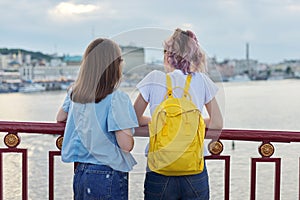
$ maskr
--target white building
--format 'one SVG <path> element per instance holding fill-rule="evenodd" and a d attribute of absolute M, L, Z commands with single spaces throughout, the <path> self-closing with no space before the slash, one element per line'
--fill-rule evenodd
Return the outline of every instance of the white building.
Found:
<path fill-rule="evenodd" d="M 9 56 L 0 54 L 0 69 L 2 69 L 7 68 L 8 64 L 8 57 Z"/>
<path fill-rule="evenodd" d="M 20 67 L 19 71 L 20 73 L 20 79 L 24 81 L 58 81 L 64 79 L 69 79 L 74 80 L 77 76 L 79 70 L 79 66 L 60 66 L 56 67 L 44 66 L 35 66 L 29 65 L 31 66 L 24 66 Z"/>
<path fill-rule="evenodd" d="M 122 57 L 124 60 L 124 66 L 123 71 L 126 72 L 133 70 L 134 68 L 145 64 L 145 53 L 144 48 L 137 47 L 131 46 L 123 46 L 122 48 L 121 46 L 122 53 Z"/>

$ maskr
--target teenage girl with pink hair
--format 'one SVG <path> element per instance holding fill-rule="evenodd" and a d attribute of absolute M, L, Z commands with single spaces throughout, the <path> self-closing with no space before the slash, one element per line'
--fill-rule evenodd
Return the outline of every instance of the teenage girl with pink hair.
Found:
<path fill-rule="evenodd" d="M 218 88 L 206 74 L 206 59 L 205 54 L 201 48 L 194 33 L 190 30 L 184 31 L 178 28 L 174 32 L 164 43 L 164 61 L 165 73 L 157 70 L 150 72 L 143 80 L 139 82 L 137 86 L 139 93 L 135 101 L 134 106 L 138 121 L 140 126 L 147 125 L 151 119 L 143 115 L 146 108 L 149 105 L 151 116 L 157 106 L 162 102 L 167 91 L 166 83 L 166 72 L 170 75 L 172 80 L 173 93 L 173 97 L 181 97 L 183 91 L 179 88 L 184 88 L 185 81 L 188 74 L 192 74 L 189 92 L 194 103 L 199 109 L 202 112 L 205 105 L 209 117 L 205 119 L 206 127 L 208 128 L 221 129 L 223 125 L 223 119 L 219 107 L 215 98 Z M 204 200 L 209 199 L 209 182 L 206 167 L 201 173 L 193 175 L 177 176 L 166 176 L 147 170 L 144 187 L 145 200 L 167 199 L 172 200 L 184 199 L 189 200 L 199 199 Z"/>

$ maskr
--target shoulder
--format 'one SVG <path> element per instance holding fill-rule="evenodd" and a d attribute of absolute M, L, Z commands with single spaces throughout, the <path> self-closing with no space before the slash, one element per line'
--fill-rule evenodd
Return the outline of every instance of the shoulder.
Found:
<path fill-rule="evenodd" d="M 118 90 L 114 91 L 111 95 L 111 99 L 112 101 L 119 100 L 128 100 L 129 98 L 128 94 L 120 90 Z"/>
<path fill-rule="evenodd" d="M 194 74 L 193 72 L 193 77 L 199 78 L 203 78 L 208 75 L 204 74 L 206 73 L 200 72 L 195 72 Z"/>
<path fill-rule="evenodd" d="M 123 91 L 119 90 L 117 90 L 112 93 L 110 102 L 112 107 L 115 108 L 124 109 L 128 107 L 130 107 L 132 106 L 132 102 L 131 99 L 128 94 Z"/>
<path fill-rule="evenodd" d="M 213 81 L 208 75 L 209 74 L 203 73 L 197 73 L 198 75 L 198 79 L 201 81 L 204 88 L 208 95 L 208 100 L 212 100 L 210 99 L 215 96 L 218 90 L 218 87 L 217 86 Z M 208 102 L 207 100 L 206 102 Z"/>
<path fill-rule="evenodd" d="M 140 88 L 145 86 L 154 85 L 160 84 L 165 82 L 166 73 L 163 72 L 158 70 L 154 70 L 149 73 L 137 84 L 137 88 Z"/>
<path fill-rule="evenodd" d="M 147 75 L 145 78 L 159 80 L 161 80 L 161 78 L 166 76 L 166 73 L 158 70 L 154 70 L 152 71 L 148 74 Z"/>
<path fill-rule="evenodd" d="M 205 82 L 210 81 L 211 81 L 211 80 L 207 74 L 200 72 L 195 73 L 193 75 L 194 79 Z"/>
<path fill-rule="evenodd" d="M 131 101 L 128 94 L 120 90 L 115 90 L 111 95 L 111 104 L 109 108 L 108 117 L 108 130 L 111 131 L 121 130 L 134 127 L 137 127 L 138 125 L 134 109 Z"/>

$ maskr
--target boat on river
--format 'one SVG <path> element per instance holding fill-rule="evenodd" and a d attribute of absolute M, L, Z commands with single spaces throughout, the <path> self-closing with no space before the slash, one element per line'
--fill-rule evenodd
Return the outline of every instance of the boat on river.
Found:
<path fill-rule="evenodd" d="M 46 87 L 40 84 L 36 83 L 29 83 L 31 84 L 26 84 L 22 86 L 20 86 L 19 91 L 20 92 L 26 93 L 37 92 L 45 91 L 46 89 Z"/>

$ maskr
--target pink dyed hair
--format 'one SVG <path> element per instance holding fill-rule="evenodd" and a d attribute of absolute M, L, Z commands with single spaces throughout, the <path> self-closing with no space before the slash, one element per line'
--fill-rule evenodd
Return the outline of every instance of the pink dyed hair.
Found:
<path fill-rule="evenodd" d="M 190 74 L 197 71 L 201 72 L 205 72 L 206 60 L 205 52 L 201 49 L 195 34 L 191 30 L 184 31 L 178 28 L 177 28 L 170 38 L 167 39 L 164 43 L 164 48 L 167 58 L 168 63 L 173 67 L 180 70 L 185 74 Z"/>

